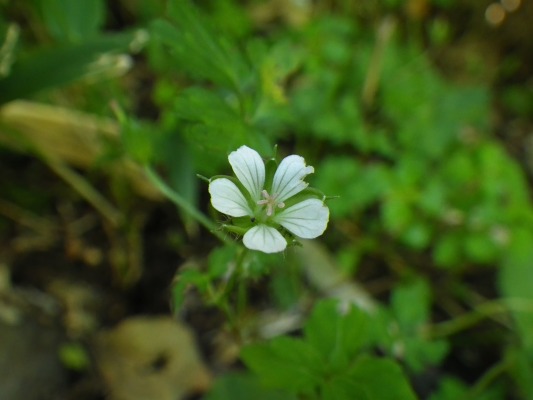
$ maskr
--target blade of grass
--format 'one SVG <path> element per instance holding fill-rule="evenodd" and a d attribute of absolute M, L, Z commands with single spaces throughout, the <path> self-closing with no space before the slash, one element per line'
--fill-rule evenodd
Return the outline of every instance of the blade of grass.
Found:
<path fill-rule="evenodd" d="M 150 167 L 146 165 L 145 170 L 146 175 L 151 183 L 164 195 L 175 204 L 183 211 L 202 225 L 214 235 L 223 242 L 228 242 L 228 240 L 225 236 L 219 229 L 215 223 L 213 222 L 197 209 L 183 198 L 181 195 L 168 186 L 154 170 Z"/>

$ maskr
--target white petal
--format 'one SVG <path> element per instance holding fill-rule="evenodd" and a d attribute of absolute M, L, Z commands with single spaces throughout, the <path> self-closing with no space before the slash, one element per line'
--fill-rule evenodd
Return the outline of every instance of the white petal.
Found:
<path fill-rule="evenodd" d="M 275 228 L 260 224 L 247 231 L 243 238 L 243 242 L 246 247 L 253 250 L 258 250 L 267 253 L 274 253 L 283 251 L 286 247 L 287 243 L 283 236 Z"/>
<path fill-rule="evenodd" d="M 227 178 L 219 178 L 210 182 L 209 187 L 209 192 L 211 196 L 211 203 L 215 209 L 230 216 L 237 217 L 252 215 L 252 212 L 244 196 L 236 185 Z"/>
<path fill-rule="evenodd" d="M 248 191 L 252 197 L 252 199 L 256 201 L 260 199 L 262 191 L 264 187 L 265 175 L 265 166 L 263 161 L 259 154 L 254 150 L 246 146 L 241 146 L 240 148 L 232 152 L 228 157 L 231 166 L 235 174 L 239 180 Z"/>
<path fill-rule="evenodd" d="M 320 199 L 307 199 L 288 208 L 278 213 L 273 219 L 280 224 L 296 236 L 307 239 L 315 238 L 321 235 L 325 230 L 327 226 L 329 218 L 329 210 Z"/>
<path fill-rule="evenodd" d="M 311 166 L 306 166 L 304 158 L 297 155 L 290 155 L 282 160 L 275 173 L 273 181 L 272 192 L 273 195 L 277 195 L 276 200 L 281 202 L 304 190 L 309 185 L 303 181 L 306 175 L 314 172 L 314 168 Z"/>

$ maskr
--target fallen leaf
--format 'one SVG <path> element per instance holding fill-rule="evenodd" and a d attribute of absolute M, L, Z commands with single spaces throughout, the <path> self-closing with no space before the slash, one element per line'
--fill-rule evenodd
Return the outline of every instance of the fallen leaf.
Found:
<path fill-rule="evenodd" d="M 188 328 L 169 317 L 134 317 L 123 322 L 113 329 L 99 333 L 94 341 L 93 350 L 97 368 L 102 378 L 108 394 L 110 400 L 177 400 L 188 394 L 204 392 L 210 387 L 212 379 L 211 374 L 201 360 L 192 334 Z"/>

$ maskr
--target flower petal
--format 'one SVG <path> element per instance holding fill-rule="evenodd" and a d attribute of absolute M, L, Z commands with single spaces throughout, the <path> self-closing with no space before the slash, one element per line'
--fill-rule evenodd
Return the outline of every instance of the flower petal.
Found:
<path fill-rule="evenodd" d="M 261 251 L 265 253 L 274 253 L 283 251 L 286 247 L 287 243 L 283 236 L 275 228 L 260 224 L 247 231 L 243 238 L 243 244 L 249 249 Z"/>
<path fill-rule="evenodd" d="M 329 209 L 321 200 L 312 198 L 303 201 L 285 209 L 274 217 L 274 221 L 280 224 L 296 236 L 307 239 L 315 238 L 321 235 L 326 229 L 329 219 Z"/>
<path fill-rule="evenodd" d="M 297 155 L 290 155 L 282 160 L 275 173 L 273 181 L 272 192 L 273 195 L 277 195 L 276 200 L 282 202 L 305 189 L 309 184 L 303 181 L 304 177 L 309 174 L 314 172 L 314 168 L 311 166 L 306 166 L 304 158 Z"/>
<path fill-rule="evenodd" d="M 236 185 L 227 178 L 219 178 L 210 182 L 209 187 L 209 192 L 211 196 L 211 203 L 216 210 L 233 217 L 240 217 L 248 215 L 252 216 L 252 212 L 245 197 Z"/>
<path fill-rule="evenodd" d="M 238 149 L 230 153 L 228 157 L 230 164 L 235 174 L 239 180 L 248 191 L 255 202 L 261 198 L 261 192 L 264 188 L 265 174 L 265 166 L 263 161 L 259 154 L 254 150 L 246 146 L 242 146 Z"/>

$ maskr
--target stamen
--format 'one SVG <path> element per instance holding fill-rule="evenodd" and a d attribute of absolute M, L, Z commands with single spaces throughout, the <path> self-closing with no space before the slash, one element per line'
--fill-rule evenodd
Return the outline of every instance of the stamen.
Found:
<path fill-rule="evenodd" d="M 286 205 L 282 202 L 276 204 L 276 200 L 277 194 L 270 196 L 266 190 L 264 190 L 261 192 L 264 199 L 262 200 L 257 201 L 258 206 L 259 205 L 266 205 L 266 214 L 268 217 L 272 216 L 275 207 L 282 208 Z"/>

